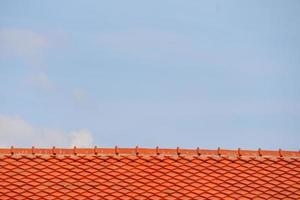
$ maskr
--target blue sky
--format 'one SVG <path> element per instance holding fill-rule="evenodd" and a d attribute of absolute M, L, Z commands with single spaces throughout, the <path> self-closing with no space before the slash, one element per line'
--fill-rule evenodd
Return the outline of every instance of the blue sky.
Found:
<path fill-rule="evenodd" d="M 194 148 L 198 146 L 202 148 L 237 148 L 254 149 L 258 148 L 273 149 L 281 148 L 295 150 L 299 149 L 300 133 L 300 2 L 296 0 L 283 1 L 279 0 L 224 1 L 220 0 L 199 1 L 194 0 L 186 1 L 173 0 L 165 1 L 11 1 L 2 0 L 0 4 L 0 146 L 37 146 L 48 147 L 53 145 L 69 147 L 74 145 L 111 147 L 117 145 L 124 147 L 132 147 L 136 145 L 147 147 L 177 147 Z"/>

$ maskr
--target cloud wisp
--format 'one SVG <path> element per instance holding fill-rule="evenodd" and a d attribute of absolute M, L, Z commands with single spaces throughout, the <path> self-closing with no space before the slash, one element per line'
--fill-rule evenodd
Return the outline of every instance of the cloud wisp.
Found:
<path fill-rule="evenodd" d="M 91 132 L 87 129 L 82 129 L 72 132 L 71 133 L 71 146 L 85 147 L 89 147 L 93 144 L 93 140 Z"/>
<path fill-rule="evenodd" d="M 20 57 L 25 60 L 33 62 L 40 58 L 42 55 L 43 50 L 44 50 L 49 47 L 50 43 L 48 38 L 42 35 L 31 30 L 23 29 L 0 29 L 0 55 L 10 57 Z"/>
<path fill-rule="evenodd" d="M 71 132 L 67 132 L 63 130 L 37 127 L 31 124 L 25 120 L 19 117 L 15 117 L 0 115 L 0 147 L 7 147 L 12 145 L 17 146 L 28 146 L 47 147 L 54 146 L 69 147 L 73 146 L 82 147 L 90 147 L 93 143 L 93 136 L 91 132 L 87 129 L 83 129 L 75 130 Z"/>
<path fill-rule="evenodd" d="M 43 69 L 47 59 L 53 52 L 52 50 L 61 50 L 68 45 L 68 36 L 65 32 L 57 31 L 41 31 L 33 29 L 27 28 L 12 28 L 4 27 L 0 29 L 0 58 L 13 59 L 19 59 L 27 65 L 32 68 L 39 69 Z"/>

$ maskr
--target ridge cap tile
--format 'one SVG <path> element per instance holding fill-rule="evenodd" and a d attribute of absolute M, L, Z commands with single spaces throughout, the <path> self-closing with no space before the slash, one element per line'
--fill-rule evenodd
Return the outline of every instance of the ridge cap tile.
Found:
<path fill-rule="evenodd" d="M 182 149 L 178 147 L 176 148 L 142 148 L 138 147 L 132 148 L 121 148 L 116 146 L 115 148 L 101 148 L 97 147 L 91 148 L 77 148 L 75 145 L 74 148 L 37 148 L 33 146 L 32 148 L 16 148 L 12 146 L 11 148 L 0 148 L 0 155 L 12 155 L 16 154 L 21 155 L 73 155 L 77 156 L 88 155 L 98 155 L 102 156 L 121 155 L 147 156 L 159 155 L 164 156 L 186 156 L 206 156 L 235 158 L 238 157 L 252 157 L 256 158 L 263 157 L 276 158 L 287 157 L 296 158 L 300 158 L 300 151 L 274 150 L 264 150 L 260 149 L 256 150 L 245 150 L 239 149 L 235 150 L 223 149 L 219 148 L 215 150 L 205 149 L 199 149 L 199 147 L 195 149 Z"/>

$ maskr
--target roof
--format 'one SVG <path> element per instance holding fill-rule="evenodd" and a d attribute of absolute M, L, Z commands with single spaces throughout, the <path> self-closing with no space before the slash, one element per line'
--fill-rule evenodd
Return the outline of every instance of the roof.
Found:
<path fill-rule="evenodd" d="M 259 149 L 255 151 L 241 150 L 227 150 L 219 149 L 215 150 L 191 149 L 164 149 L 156 148 L 152 149 L 140 148 L 96 148 L 81 149 L 77 148 L 67 149 L 52 148 L 46 149 L 40 149 L 34 148 L 14 148 L 0 149 L 0 199 L 137 199 L 300 199 L 300 152 L 294 151 L 268 151 Z"/>

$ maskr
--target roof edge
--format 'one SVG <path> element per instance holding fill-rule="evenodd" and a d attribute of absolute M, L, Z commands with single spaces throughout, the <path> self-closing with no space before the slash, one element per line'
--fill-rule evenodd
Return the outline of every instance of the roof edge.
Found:
<path fill-rule="evenodd" d="M 96 146 L 93 148 L 78 148 L 75 146 L 72 148 L 58 148 L 54 147 L 50 148 L 34 148 L 36 147 L 28 148 L 16 148 L 12 146 L 11 148 L 0 148 L 0 155 L 12 155 L 16 154 L 21 155 L 35 154 L 50 155 L 174 155 L 181 156 L 179 155 L 194 156 L 199 156 L 203 155 L 210 156 L 231 156 L 238 157 L 242 156 L 257 157 L 300 157 L 300 151 L 290 151 L 278 149 L 277 151 L 273 150 L 264 150 L 260 149 L 256 150 L 247 150 L 241 149 L 231 150 L 218 148 L 214 150 L 195 148 L 197 149 L 182 149 L 178 147 L 174 149 L 166 148 L 158 148 L 160 147 L 152 148 L 142 148 L 138 147 L 132 148 L 120 148 L 117 146 L 113 148 L 100 148 Z"/>

